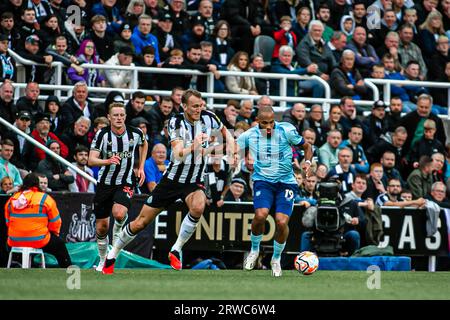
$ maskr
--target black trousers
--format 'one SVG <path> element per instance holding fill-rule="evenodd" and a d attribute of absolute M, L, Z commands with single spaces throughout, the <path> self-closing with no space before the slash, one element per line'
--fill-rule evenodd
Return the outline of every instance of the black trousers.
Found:
<path fill-rule="evenodd" d="M 51 237 L 49 243 L 41 249 L 46 253 L 48 253 L 54 255 L 58 262 L 60 268 L 66 268 L 70 266 L 72 264 L 70 256 L 66 247 L 65 243 L 62 239 L 57 236 L 51 233 Z"/>

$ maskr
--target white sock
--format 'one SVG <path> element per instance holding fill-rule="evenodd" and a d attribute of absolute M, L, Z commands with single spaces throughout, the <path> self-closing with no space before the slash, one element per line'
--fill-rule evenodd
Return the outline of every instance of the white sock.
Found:
<path fill-rule="evenodd" d="M 107 251 L 108 249 L 109 239 L 108 235 L 102 236 L 98 236 L 100 235 L 96 234 L 98 249 L 98 250 L 101 262 L 102 261 L 106 259 Z"/>
<path fill-rule="evenodd" d="M 174 250 L 181 252 L 183 246 L 190 238 L 195 231 L 198 223 L 199 219 L 194 217 L 189 213 L 188 213 L 183 220 L 182 224 L 181 225 L 179 234 L 175 244 L 172 246 L 171 251 Z"/>
<path fill-rule="evenodd" d="M 109 252 L 107 258 L 110 259 L 116 259 L 120 251 L 136 237 L 136 234 L 133 234 L 130 229 L 130 224 L 128 224 L 119 234 L 118 238 L 112 248 Z"/>
<path fill-rule="evenodd" d="M 124 220 L 118 221 L 119 220 L 114 220 L 113 231 L 112 229 L 113 239 L 113 243 L 112 243 L 114 246 L 114 242 L 117 240 L 114 236 L 118 235 L 122 229 L 122 228 L 126 222 L 128 218 L 128 214 L 126 214 L 123 219 Z"/>

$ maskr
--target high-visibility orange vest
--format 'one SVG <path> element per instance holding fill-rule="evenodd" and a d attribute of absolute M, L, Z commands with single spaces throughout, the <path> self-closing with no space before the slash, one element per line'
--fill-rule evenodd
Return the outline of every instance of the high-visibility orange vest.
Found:
<path fill-rule="evenodd" d="M 7 242 L 10 247 L 24 247 L 41 248 L 48 244 L 50 240 L 50 233 L 59 235 L 61 224 L 61 220 L 55 200 L 48 194 L 40 192 L 38 188 L 32 187 L 31 189 L 15 193 L 5 204 L 5 212 L 6 224 L 8 228 L 8 237 Z"/>

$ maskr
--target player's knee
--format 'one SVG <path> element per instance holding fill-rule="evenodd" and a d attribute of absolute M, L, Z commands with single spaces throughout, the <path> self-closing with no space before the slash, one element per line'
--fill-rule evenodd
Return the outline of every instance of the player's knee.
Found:
<path fill-rule="evenodd" d="M 276 228 L 280 230 L 284 230 L 288 225 L 288 220 L 284 219 L 276 219 Z"/>
<path fill-rule="evenodd" d="M 113 210 L 112 214 L 113 214 L 114 219 L 118 221 L 122 221 L 125 217 L 126 215 L 126 211 L 120 210 Z"/>
<path fill-rule="evenodd" d="M 202 203 L 196 203 L 192 205 L 190 209 L 191 214 L 195 217 L 199 217 L 203 214 L 205 207 L 206 206 Z"/>
<path fill-rule="evenodd" d="M 259 224 L 264 224 L 266 220 L 266 216 L 261 214 L 255 214 L 255 215 L 253 219 L 254 223 Z"/>

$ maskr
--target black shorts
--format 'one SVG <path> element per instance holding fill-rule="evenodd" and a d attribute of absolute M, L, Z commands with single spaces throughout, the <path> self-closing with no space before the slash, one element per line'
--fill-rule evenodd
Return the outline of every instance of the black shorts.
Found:
<path fill-rule="evenodd" d="M 117 186 L 109 185 L 98 185 L 96 191 L 94 198 L 94 207 L 93 209 L 97 220 L 107 218 L 110 216 L 114 202 L 122 205 L 129 209 L 131 205 L 131 199 L 133 195 L 133 187 L 130 185 L 121 185 Z"/>
<path fill-rule="evenodd" d="M 205 188 L 203 184 L 188 184 L 180 183 L 170 180 L 164 177 L 160 182 L 155 188 L 150 196 L 147 200 L 145 204 L 151 207 L 156 208 L 166 208 L 180 198 L 183 202 L 187 196 L 193 192 L 200 190 L 205 191 Z"/>

